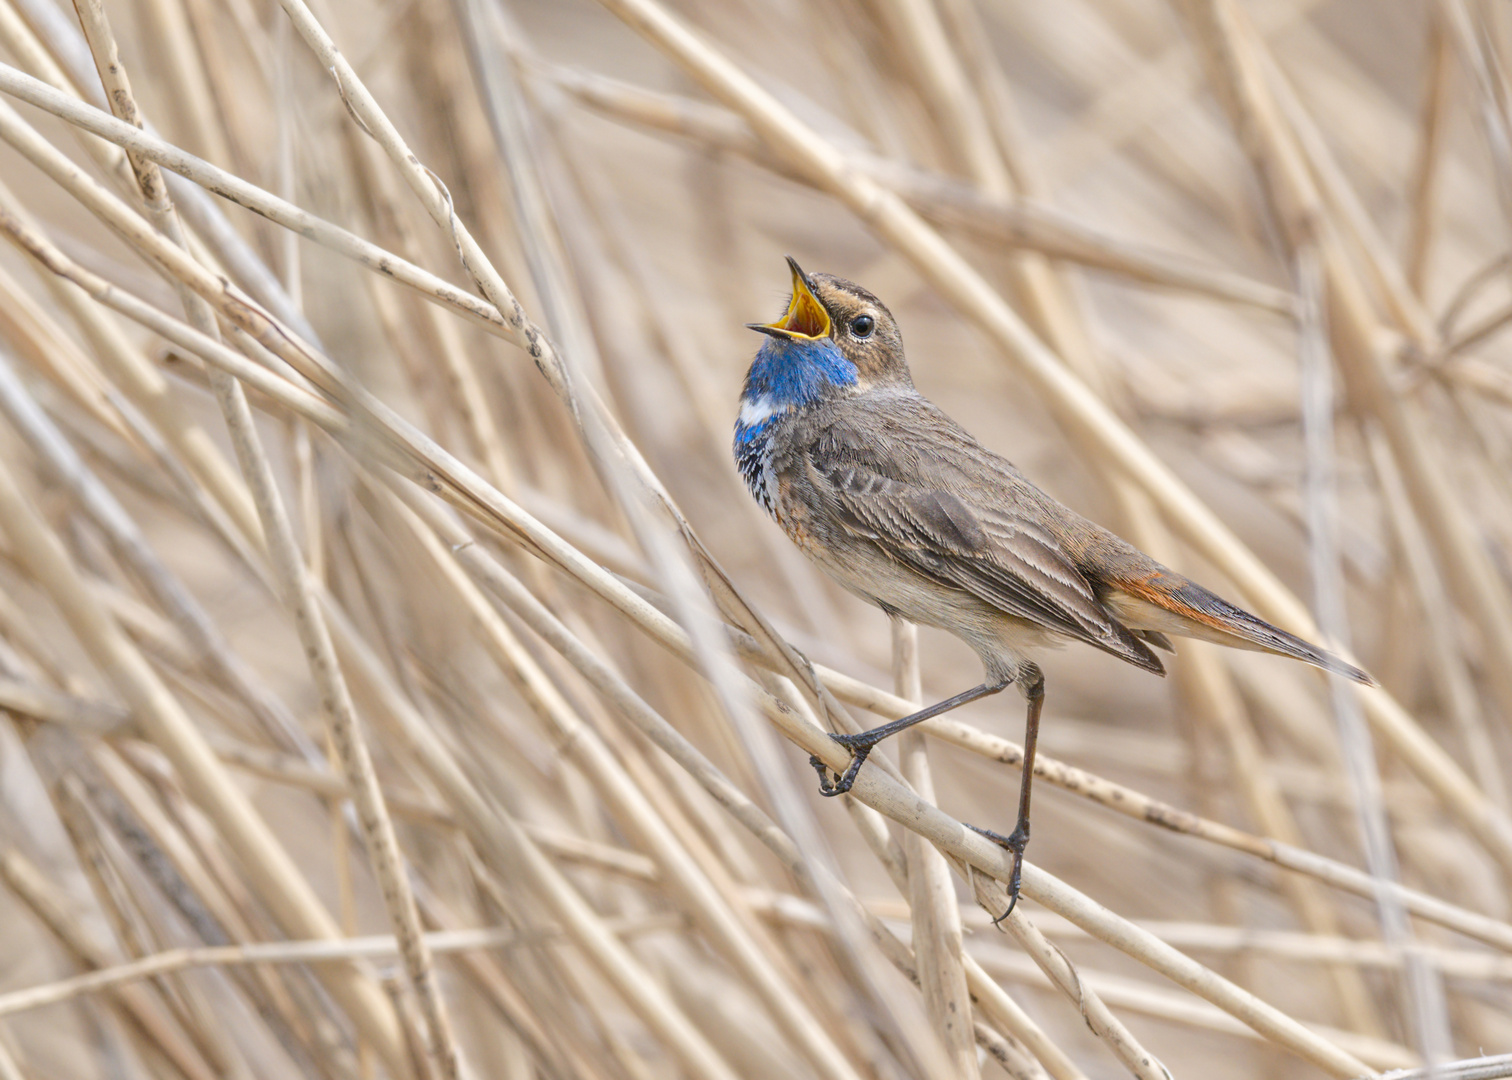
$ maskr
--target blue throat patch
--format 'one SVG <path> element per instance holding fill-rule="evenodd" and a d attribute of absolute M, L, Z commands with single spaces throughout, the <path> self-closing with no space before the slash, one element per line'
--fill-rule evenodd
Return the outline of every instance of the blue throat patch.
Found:
<path fill-rule="evenodd" d="M 734 449 L 737 466 L 751 493 L 771 516 L 778 517 L 777 487 L 772 468 L 774 426 L 781 417 L 818 400 L 829 386 L 853 385 L 858 379 L 858 370 L 829 339 L 798 341 L 768 337 L 763 343 L 747 375 L 741 401 L 741 412 L 735 428 Z"/>
<path fill-rule="evenodd" d="M 793 408 L 801 408 L 816 401 L 828 387 L 855 384 L 859 372 L 830 339 L 796 341 L 768 336 L 763 342 L 748 372 L 742 397 L 742 403 L 762 403 L 771 412 L 758 423 L 737 426 L 737 439 L 743 441 L 753 436 L 773 418 Z"/>

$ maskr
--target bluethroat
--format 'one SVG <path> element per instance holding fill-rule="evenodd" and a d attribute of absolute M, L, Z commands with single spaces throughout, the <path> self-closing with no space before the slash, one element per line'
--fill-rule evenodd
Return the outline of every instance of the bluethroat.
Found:
<path fill-rule="evenodd" d="M 1158 675 L 1165 670 L 1152 647 L 1172 651 L 1171 634 L 1287 656 L 1370 685 L 1372 678 L 1339 658 L 1252 615 L 1170 569 L 1041 491 L 1007 460 L 985 448 L 913 387 L 897 323 L 885 305 L 867 290 L 830 274 L 806 275 L 791 257 L 792 297 L 781 321 L 749 326 L 766 336 L 746 376 L 733 443 L 736 463 L 751 493 L 800 549 L 843 587 L 896 618 L 950 631 L 976 651 L 986 672 L 981 685 L 863 734 L 832 734 L 853 756 L 844 772 L 835 776 L 814 756 L 823 795 L 848 792 L 872 749 L 884 738 L 1016 683 L 1028 701 L 1017 823 L 1009 836 L 977 829 L 1013 854 L 1009 911 L 1016 902 L 1030 826 L 1030 797 L 1045 678 L 1032 657 L 1038 650 L 1069 641 L 1084 642 Z"/>

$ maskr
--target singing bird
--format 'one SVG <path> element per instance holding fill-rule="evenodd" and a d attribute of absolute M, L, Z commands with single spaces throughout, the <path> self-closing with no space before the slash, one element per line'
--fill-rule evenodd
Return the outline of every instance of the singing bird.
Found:
<path fill-rule="evenodd" d="M 735 463 L 754 497 L 800 549 L 843 587 L 898 619 L 947 630 L 972 647 L 984 665 L 984 682 L 968 691 L 868 732 L 830 736 L 852 751 L 848 768 L 833 778 L 818 757 L 812 758 L 825 796 L 848 792 L 870 751 L 882 740 L 919 722 L 1016 684 L 1028 701 L 1017 823 L 1008 836 L 977 829 L 1013 854 L 1009 912 L 1018 897 L 1023 855 L 1030 834 L 1030 793 L 1045 679 L 1033 657 L 1043 649 L 1071 641 L 1086 643 L 1157 675 L 1165 671 L 1152 647 L 1174 652 L 1168 634 L 1287 656 L 1370 685 L 1368 674 L 1220 598 L 1042 492 L 1008 460 L 990 451 L 914 388 L 898 327 L 888 308 L 865 288 L 829 274 L 806 275 L 791 257 L 792 297 L 779 322 L 748 325 L 765 336 L 745 378 L 734 439 Z"/>

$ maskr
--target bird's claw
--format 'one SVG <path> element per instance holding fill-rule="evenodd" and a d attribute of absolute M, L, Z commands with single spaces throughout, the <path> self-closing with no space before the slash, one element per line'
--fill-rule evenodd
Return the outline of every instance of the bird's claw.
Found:
<path fill-rule="evenodd" d="M 843 773 L 835 773 L 816 755 L 811 755 L 810 763 L 819 775 L 819 792 L 826 797 L 834 797 L 850 791 L 861 768 L 876 742 L 866 738 L 866 732 L 856 735 L 832 734 L 830 738 L 851 751 L 852 757 Z"/>
<path fill-rule="evenodd" d="M 1029 838 L 1029 830 L 1026 823 L 1021 822 L 1011 835 L 1004 836 L 991 830 L 968 824 L 969 828 L 990 840 L 1011 853 L 1013 858 L 1009 879 L 1007 883 L 1008 906 L 1002 914 L 993 919 L 993 925 L 997 927 L 1012 914 L 1019 900 L 1024 854 Z"/>
<path fill-rule="evenodd" d="M 809 764 L 815 769 L 819 777 L 819 790 L 822 795 L 831 796 L 840 793 L 835 782 L 830 779 L 833 775 L 837 781 L 841 774 L 833 773 L 824 761 L 816 755 L 810 755 Z"/>

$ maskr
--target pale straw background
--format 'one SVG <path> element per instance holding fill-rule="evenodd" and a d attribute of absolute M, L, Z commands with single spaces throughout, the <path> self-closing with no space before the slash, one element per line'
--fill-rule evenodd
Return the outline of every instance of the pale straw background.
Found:
<path fill-rule="evenodd" d="M 1342 1077 L 1511 1052 L 1512 460 L 1508 239 L 1512 208 L 1512 14 L 1478 0 L 716 0 L 712 3 L 285 0 L 0 0 L 0 615 L 0 1077 L 1055 1077 Z M 1383 685 L 1357 693 L 1288 661 L 1181 642 L 1163 682 L 1080 646 L 1045 657 L 1048 693 L 1026 899 L 1000 932 L 1002 853 L 956 823 L 1011 828 L 1023 703 L 1014 691 L 967 708 L 874 755 L 852 800 L 819 799 L 808 753 L 843 762 L 819 728 L 870 726 L 978 682 L 977 661 L 948 636 L 905 633 L 819 576 L 746 495 L 728 453 L 741 376 L 757 341 L 741 324 L 777 317 L 788 295 L 784 254 L 866 285 L 898 316 L 918 387 L 1058 498 L 1268 619 L 1349 650 Z M 110 123 L 91 45 L 106 69 L 114 110 L 152 134 Z M 1492 1059 L 1439 1076 L 1512 1076 Z M 204 194 L 174 169 L 262 213 Z"/>

